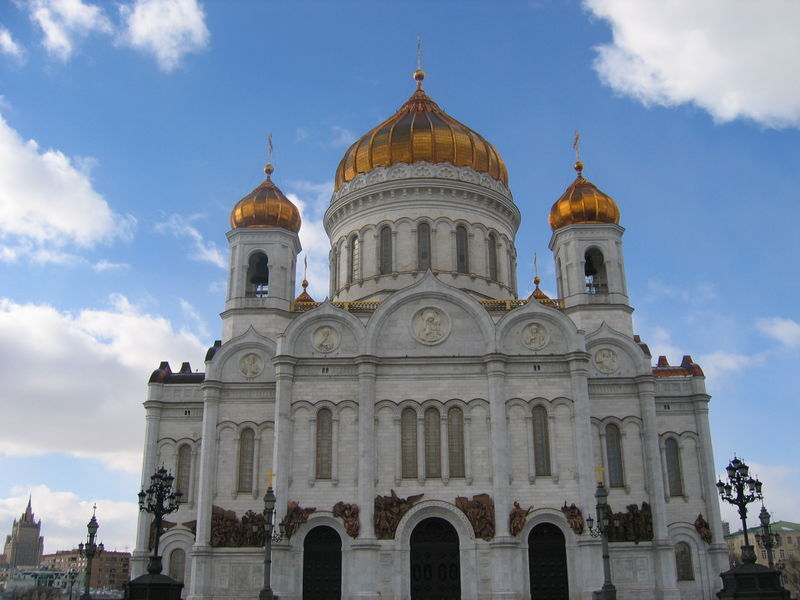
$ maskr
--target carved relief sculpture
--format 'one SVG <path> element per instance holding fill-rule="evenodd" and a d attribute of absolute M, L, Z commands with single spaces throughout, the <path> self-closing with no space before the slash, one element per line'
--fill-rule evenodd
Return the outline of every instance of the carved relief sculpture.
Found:
<path fill-rule="evenodd" d="M 509 526 L 510 532 L 512 536 L 517 536 L 523 528 L 527 517 L 533 509 L 533 505 L 526 509 L 522 509 L 518 501 L 514 501 L 512 510 L 510 511 Z"/>
<path fill-rule="evenodd" d="M 248 353 L 241 358 L 239 364 L 240 371 L 245 377 L 250 378 L 258 376 L 263 371 L 263 361 L 261 357 L 254 353 Z"/>
<path fill-rule="evenodd" d="M 445 313 L 437 308 L 432 307 L 428 307 L 418 311 L 412 319 L 411 325 L 412 331 L 417 340 L 425 344 L 434 344 L 443 340 L 449 332 L 449 321 Z"/>
<path fill-rule="evenodd" d="M 487 541 L 493 539 L 495 534 L 495 523 L 494 506 L 493 501 L 488 494 L 477 494 L 470 500 L 465 497 L 457 497 L 455 503 L 458 508 L 466 515 L 472 526 L 476 536 Z"/>
<path fill-rule="evenodd" d="M 545 326 L 539 323 L 531 323 L 524 328 L 522 334 L 522 341 L 525 346 L 532 350 L 538 350 L 543 348 L 549 342 L 549 335 Z"/>
<path fill-rule="evenodd" d="M 581 510 L 573 503 L 568 507 L 566 501 L 565 502 L 561 509 L 567 520 L 569 525 L 575 534 L 580 535 L 584 533 L 584 519 Z"/>
<path fill-rule="evenodd" d="M 633 542 L 638 544 L 641 541 L 649 541 L 653 539 L 653 527 L 651 506 L 646 502 L 642 502 L 641 509 L 635 504 L 627 505 L 627 513 L 612 513 L 610 533 L 608 537 L 610 542 Z M 613 524 L 615 520 L 619 524 L 615 527 Z M 609 512 L 612 512 L 609 506 Z"/>
<path fill-rule="evenodd" d="M 342 519 L 347 533 L 350 537 L 355 538 L 358 536 L 360 530 L 359 513 L 359 507 L 355 504 L 347 504 L 340 501 L 333 508 L 332 512 L 333 516 Z"/>
<path fill-rule="evenodd" d="M 402 518 L 419 499 L 423 497 L 423 494 L 414 495 L 404 499 L 397 496 L 396 492 L 392 488 L 390 496 L 376 496 L 374 503 L 374 521 L 375 531 L 377 539 L 394 539 L 397 526 Z"/>
<path fill-rule="evenodd" d="M 212 547 L 259 547 L 264 545 L 264 518 L 263 514 L 248 510 L 239 520 L 234 511 L 224 509 L 218 506 L 212 506 L 211 527 L 211 533 L 209 543 Z M 191 522 L 194 526 L 197 522 Z"/>
<path fill-rule="evenodd" d="M 594 362 L 598 370 L 604 373 L 614 373 L 618 368 L 618 362 L 616 353 L 611 349 L 605 348 L 597 351 L 594 356 Z"/>
<path fill-rule="evenodd" d="M 313 335 L 313 346 L 319 351 L 325 353 L 331 352 L 339 345 L 340 339 L 339 333 L 333 328 L 327 325 L 324 325 L 316 330 Z"/>
<path fill-rule="evenodd" d="M 287 538 L 291 538 L 300 526 L 307 521 L 310 514 L 316 511 L 316 507 L 306 508 L 302 508 L 297 501 L 289 501 L 287 504 L 287 511 L 282 523 L 284 526 Z"/>
<path fill-rule="evenodd" d="M 711 544 L 712 540 L 712 533 L 710 529 L 709 523 L 703 518 L 702 514 L 698 514 L 698 516 L 694 523 L 695 528 L 701 537 L 707 544 Z"/>

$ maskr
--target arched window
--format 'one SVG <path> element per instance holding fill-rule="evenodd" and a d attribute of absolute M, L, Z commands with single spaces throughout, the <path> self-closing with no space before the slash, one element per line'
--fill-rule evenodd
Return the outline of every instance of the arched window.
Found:
<path fill-rule="evenodd" d="M 429 408 L 425 411 L 424 418 L 425 449 L 425 474 L 426 478 L 434 478 L 441 477 L 441 426 L 439 412 L 436 408 Z"/>
<path fill-rule="evenodd" d="M 614 424 L 608 424 L 606 427 L 606 446 L 608 461 L 608 469 L 609 483 L 610 487 L 623 487 L 624 483 L 622 459 L 621 436 L 619 428 Z"/>
<path fill-rule="evenodd" d="M 675 554 L 677 577 L 677 581 L 690 581 L 694 580 L 694 574 L 691 550 L 687 542 L 678 542 L 675 546 Z"/>
<path fill-rule="evenodd" d="M 360 245 L 358 235 L 353 235 L 350 239 L 348 245 L 348 259 L 347 282 L 352 283 L 360 278 Z"/>
<path fill-rule="evenodd" d="M 392 271 L 392 234 L 391 230 L 387 225 L 380 230 L 380 274 L 390 274 Z"/>
<path fill-rule="evenodd" d="M 546 409 L 542 406 L 536 406 L 532 412 L 533 439 L 534 445 L 535 474 L 538 476 L 547 476 L 551 475 L 549 434 L 548 427 L 548 417 Z"/>
<path fill-rule="evenodd" d="M 675 438 L 668 438 L 665 442 L 665 454 L 669 492 L 670 496 L 683 496 L 682 477 L 680 456 L 680 452 L 678 444 Z"/>
<path fill-rule="evenodd" d="M 401 451 L 402 473 L 402 478 L 416 478 L 418 475 L 417 462 L 417 415 L 415 410 L 411 408 L 407 408 L 403 410 L 401 417 Z"/>
<path fill-rule="evenodd" d="M 449 476 L 452 478 L 465 478 L 464 436 L 464 420 L 463 411 L 459 408 L 453 407 L 448 412 L 447 426 L 448 432 L 448 452 Z"/>
<path fill-rule="evenodd" d="M 496 236 L 491 232 L 488 237 L 488 264 L 489 278 L 494 281 L 498 280 L 497 265 L 497 241 Z"/>
<path fill-rule="evenodd" d="M 586 293 L 593 294 L 608 293 L 608 285 L 604 260 L 602 253 L 596 248 L 592 248 L 587 250 L 584 257 L 585 263 L 585 273 Z"/>
<path fill-rule="evenodd" d="M 456 262 L 457 271 L 461 273 L 469 273 L 468 248 L 468 239 L 466 227 L 459 225 L 456 229 Z"/>
<path fill-rule="evenodd" d="M 246 492 L 252 492 L 253 484 L 254 450 L 254 443 L 255 437 L 253 429 L 249 428 L 245 428 L 240 432 L 239 447 L 238 478 L 237 491 L 241 493 Z"/>
<path fill-rule="evenodd" d="M 330 479 L 332 471 L 332 414 L 329 409 L 323 408 L 317 413 L 316 422 L 316 479 Z"/>
<path fill-rule="evenodd" d="M 420 223 L 417 229 L 418 270 L 428 270 L 431 266 L 431 250 L 430 227 L 427 223 Z"/>
<path fill-rule="evenodd" d="M 191 464 L 192 454 L 191 447 L 187 444 L 183 444 L 178 448 L 176 475 L 176 490 L 182 493 L 181 501 L 186 502 L 189 498 L 190 484 Z"/>
<path fill-rule="evenodd" d="M 185 574 L 185 550 L 176 547 L 169 555 L 169 568 L 168 573 L 169 577 L 178 582 L 184 582 Z"/>
<path fill-rule="evenodd" d="M 340 285 L 339 278 L 339 254 L 338 245 L 332 248 L 330 256 L 331 271 L 332 289 L 337 291 Z"/>
<path fill-rule="evenodd" d="M 269 276 L 268 259 L 266 255 L 262 252 L 255 252 L 249 257 L 246 286 L 246 297 L 266 297 L 268 293 Z"/>

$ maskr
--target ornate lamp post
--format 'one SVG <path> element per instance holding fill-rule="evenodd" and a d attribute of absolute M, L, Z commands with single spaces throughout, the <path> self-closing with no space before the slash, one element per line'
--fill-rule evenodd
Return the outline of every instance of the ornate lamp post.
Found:
<path fill-rule="evenodd" d="M 616 589 L 611 580 L 610 561 L 608 541 L 608 534 L 610 530 L 609 508 L 607 502 L 608 493 L 604 485 L 602 479 L 598 483 L 595 495 L 597 501 L 596 505 L 597 515 L 598 516 L 597 527 L 594 527 L 594 519 L 590 516 L 586 519 L 588 527 L 588 531 L 592 537 L 601 537 L 604 576 L 604 583 L 599 593 L 595 592 L 597 600 L 616 600 Z M 614 518 L 613 523 L 614 527 L 619 527 L 618 519 Z"/>
<path fill-rule="evenodd" d="M 761 524 L 761 533 L 756 534 L 756 540 L 759 546 L 765 549 L 767 554 L 769 568 L 775 568 L 773 548 L 780 544 L 780 538 L 779 534 L 771 532 L 770 521 L 770 515 L 762 503 L 762 507 L 759 515 L 759 519 Z"/>
<path fill-rule="evenodd" d="M 272 486 L 272 478 L 275 474 L 271 472 L 267 474 L 269 479 L 268 488 L 264 497 L 264 514 L 265 538 L 264 543 L 265 547 L 264 562 L 264 586 L 259 595 L 259 600 L 274 600 L 277 598 L 274 594 L 271 587 L 271 555 L 272 543 L 276 543 L 282 540 L 284 535 L 284 524 L 280 522 L 278 531 L 275 530 L 275 508 L 276 498 Z"/>
<path fill-rule="evenodd" d="M 78 571 L 73 568 L 71 568 L 67 574 L 67 579 L 69 586 L 69 600 L 72 600 L 73 596 L 72 594 L 73 590 L 73 586 L 76 580 L 78 575 Z"/>
<path fill-rule="evenodd" d="M 80 600 L 91 600 L 90 589 L 93 558 L 102 554 L 104 547 L 101 542 L 98 546 L 95 542 L 99 525 L 96 519 L 96 503 L 93 508 L 93 514 L 87 526 L 87 541 L 85 545 L 82 541 L 78 547 L 80 556 L 86 558 L 86 568 L 84 588 L 84 593 L 80 596 Z"/>
<path fill-rule="evenodd" d="M 155 535 L 153 553 L 149 560 L 147 570 L 152 575 L 160 574 L 162 570 L 162 562 L 159 553 L 159 544 L 162 531 L 163 517 L 178 510 L 182 492 L 173 491 L 172 486 L 174 478 L 162 465 L 151 477 L 151 482 L 149 487 L 138 494 L 140 510 L 153 514 L 154 520 L 153 524 Z"/>
<path fill-rule="evenodd" d="M 728 481 L 724 483 L 720 478 L 716 485 L 722 500 L 733 505 L 737 506 L 744 534 L 744 544 L 742 548 L 742 561 L 746 564 L 752 564 L 756 562 L 756 555 L 753 547 L 749 542 L 746 522 L 747 510 L 747 504 L 763 499 L 762 492 L 762 482 L 749 476 L 749 467 L 742 461 L 735 456 L 726 468 Z"/>

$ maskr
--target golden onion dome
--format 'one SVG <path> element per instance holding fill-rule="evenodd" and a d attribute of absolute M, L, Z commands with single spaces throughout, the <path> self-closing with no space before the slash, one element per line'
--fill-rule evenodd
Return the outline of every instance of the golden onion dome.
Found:
<path fill-rule="evenodd" d="M 347 150 L 337 169 L 335 179 L 335 189 L 339 189 L 342 184 L 352 180 L 360 173 L 366 173 L 377 167 L 386 167 L 400 163 L 413 163 L 423 161 L 431 163 L 448 163 L 458 166 L 468 166 L 508 185 L 508 175 L 506 167 L 495 147 L 477 133 L 448 115 L 424 92 L 421 85 L 426 73 L 419 68 L 414 74 L 418 89 L 400 108 L 395 114 L 365 134 Z"/>
<path fill-rule="evenodd" d="M 230 221 L 232 228 L 254 228 L 279 227 L 297 233 L 301 225 L 301 218 L 297 208 L 271 180 L 271 175 L 274 171 L 272 164 L 267 164 L 264 169 L 266 176 L 265 181 L 237 203 L 231 212 Z"/>
<path fill-rule="evenodd" d="M 552 206 L 549 217 L 550 226 L 553 231 L 568 225 L 581 223 L 585 224 L 594 223 L 619 223 L 620 213 L 615 201 L 582 176 L 583 162 L 577 161 L 574 166 L 578 174 L 575 180 Z"/>

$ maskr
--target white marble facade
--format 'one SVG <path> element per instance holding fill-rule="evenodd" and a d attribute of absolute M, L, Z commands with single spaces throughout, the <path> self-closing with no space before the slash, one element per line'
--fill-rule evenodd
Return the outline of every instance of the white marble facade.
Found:
<path fill-rule="evenodd" d="M 486 302 L 517 297 L 515 236 L 521 217 L 504 185 L 467 167 L 421 164 L 378 168 L 349 182 L 335 193 L 324 223 L 331 239 L 331 301 L 305 311 L 292 303 L 298 235 L 279 228 L 231 230 L 231 269 L 220 343 L 210 349 L 203 374 L 172 371 L 164 364 L 152 376 L 145 405 L 147 426 L 143 481 L 162 463 L 182 479 L 186 500 L 161 540 L 166 570 L 185 553 L 185 594 L 191 599 L 255 598 L 263 585 L 261 548 L 213 543 L 212 512 L 223 508 L 241 519 L 247 510 L 262 511 L 268 469 L 274 470 L 279 520 L 284 517 L 288 500 L 316 509 L 290 538 L 274 545 L 273 587 L 282 600 L 303 599 L 305 537 L 321 525 L 334 529 L 341 541 L 341 597 L 351 599 L 411 599 L 412 532 L 426 519 L 441 518 L 457 532 L 461 599 L 531 599 L 530 532 L 547 523 L 563 535 L 569 598 L 588 600 L 603 583 L 600 541 L 572 528 L 560 507 L 574 503 L 585 516 L 594 515 L 596 474 L 605 473 L 611 507 L 618 513 L 646 501 L 652 509 L 652 540 L 611 543 L 612 574 L 620 599 L 711 599 L 728 560 L 719 519 L 704 378 L 694 364 L 654 368 L 644 345 L 634 335 L 625 282 L 621 227 L 613 224 L 574 224 L 556 231 L 551 241 L 562 304 L 532 301 Z M 374 521 L 374 499 L 393 492 L 402 498 L 423 494 L 402 517 L 392 539 L 377 539 Z M 276 274 L 266 298 L 245 297 L 241 280 L 250 251 L 267 251 Z M 487 493 L 494 505 L 494 536 L 483 540 L 454 499 Z M 608 269 L 608 294 L 584 294 L 582 272 L 575 269 L 589 247 L 600 249 Z M 338 501 L 359 506 L 359 534 L 353 538 L 332 509 Z M 141 516 L 131 576 L 144 572 L 149 521 Z M 460 223 L 467 231 L 469 270 L 459 273 L 453 232 Z M 423 222 L 431 229 L 430 263 L 425 271 L 418 268 L 418 229 Z M 392 270 L 380 272 L 380 232 L 384 226 L 392 232 Z M 510 531 L 509 517 L 514 501 L 529 511 L 520 532 Z M 347 253 L 352 236 L 360 238 L 358 271 L 354 273 Z M 690 577 L 676 569 L 676 547 L 690 554 Z M 704 541 L 694 523 L 700 513 L 710 523 L 711 541 Z"/>

